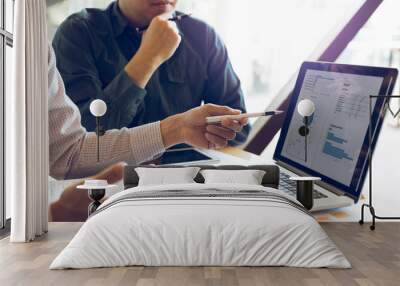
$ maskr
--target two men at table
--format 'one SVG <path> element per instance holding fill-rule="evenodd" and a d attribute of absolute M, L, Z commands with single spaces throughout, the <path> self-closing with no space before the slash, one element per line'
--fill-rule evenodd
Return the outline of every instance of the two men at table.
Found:
<path fill-rule="evenodd" d="M 69 17 L 58 29 L 53 42 L 57 57 L 57 66 L 65 83 L 66 91 L 56 69 L 53 54 L 49 53 L 49 71 L 50 167 L 51 175 L 58 178 L 92 175 L 99 170 L 119 161 L 132 160 L 137 164 L 175 144 L 184 142 L 198 147 L 209 148 L 222 147 L 236 135 L 234 145 L 244 141 L 249 131 L 246 119 L 239 122 L 227 120 L 220 126 L 205 124 L 205 117 L 212 115 L 237 114 L 246 111 L 239 80 L 233 70 L 223 43 L 212 28 L 198 20 L 187 18 L 176 24 L 165 19 L 180 13 L 174 11 L 178 0 L 121 0 L 112 3 L 106 10 L 89 9 Z M 75 191 L 75 186 L 69 186 L 58 201 L 51 204 L 50 212 L 54 220 L 85 220 L 88 202 L 86 195 Z M 95 130 L 95 121 L 89 110 L 90 103 L 97 98 L 105 100 L 109 108 L 102 123 L 109 131 L 103 140 L 101 165 L 95 163 L 94 132 L 87 133 L 80 123 L 89 131 Z M 116 164 L 93 177 L 107 180 L 111 183 L 121 179 L 123 164 Z M 145 33 L 138 32 L 137 28 L 148 27 Z M 201 103 L 214 103 L 200 107 Z M 73 104 L 66 95 L 72 98 Z M 79 108 L 81 116 L 75 106 Z"/>
<path fill-rule="evenodd" d="M 103 99 L 108 105 L 108 111 L 102 122 L 106 129 L 118 129 L 124 127 L 134 127 L 160 120 L 172 115 L 184 112 L 205 103 L 224 105 L 246 112 L 240 82 L 231 65 L 225 46 L 214 30 L 205 23 L 190 17 L 185 18 L 176 23 L 166 20 L 173 15 L 180 15 L 174 10 L 178 0 L 120 0 L 110 4 L 106 10 L 88 9 L 68 17 L 59 28 L 54 38 L 53 43 L 57 59 L 57 66 L 65 83 L 67 94 L 79 108 L 82 116 L 82 124 L 90 131 L 95 130 L 95 120 L 89 110 L 90 103 L 97 98 Z M 236 137 L 232 144 L 244 143 L 250 128 L 246 126 Z M 149 26 L 143 34 L 138 29 Z"/>

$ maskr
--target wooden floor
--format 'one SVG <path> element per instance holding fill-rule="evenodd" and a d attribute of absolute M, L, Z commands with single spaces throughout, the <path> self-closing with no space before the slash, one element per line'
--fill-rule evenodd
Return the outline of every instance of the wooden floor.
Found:
<path fill-rule="evenodd" d="M 323 227 L 332 239 L 344 253 L 353 265 L 353 269 L 348 270 L 308 269 L 302 269 L 278 267 L 194 267 L 180 268 L 137 267 L 106 269 L 54 271 L 48 270 L 49 264 L 78 230 L 81 224 L 77 223 L 50 223 L 50 231 L 48 235 L 30 244 L 9 244 L 8 239 L 0 240 L 0 285 L 4 286 L 13 285 L 51 285 L 55 286 L 68 285 L 138 285 L 142 286 L 163 285 L 171 286 L 188 285 L 254 285 L 258 286 L 267 285 L 400 285 L 400 223 L 384 223 L 380 222 L 375 233 L 369 230 L 368 225 L 360 226 L 356 223 L 322 223 Z"/>

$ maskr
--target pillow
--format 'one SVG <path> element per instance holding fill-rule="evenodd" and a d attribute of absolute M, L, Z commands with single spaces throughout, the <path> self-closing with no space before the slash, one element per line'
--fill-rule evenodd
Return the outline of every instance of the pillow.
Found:
<path fill-rule="evenodd" d="M 200 169 L 199 167 L 170 168 L 147 168 L 139 167 L 135 169 L 139 177 L 139 181 L 138 186 L 162 185 L 171 184 L 176 184 L 195 183 L 194 179 L 197 175 Z"/>
<path fill-rule="evenodd" d="M 206 184 L 211 183 L 233 183 L 238 184 L 257 185 L 262 185 L 262 180 L 266 172 L 261 170 L 204 170 L 200 172 L 204 178 Z"/>

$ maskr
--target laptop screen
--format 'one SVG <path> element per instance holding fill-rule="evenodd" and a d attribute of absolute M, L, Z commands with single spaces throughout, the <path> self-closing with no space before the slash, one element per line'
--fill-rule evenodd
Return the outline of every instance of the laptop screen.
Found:
<path fill-rule="evenodd" d="M 364 67 L 323 63 L 309 63 L 305 62 L 302 67 L 297 81 L 275 153 L 274 158 L 307 174 L 321 177 L 324 182 L 344 192 L 357 201 L 365 176 L 368 158 L 368 132 L 370 116 L 370 106 L 369 95 L 380 95 L 391 94 L 397 74 L 395 70 L 370 67 Z M 305 162 L 305 141 L 299 130 L 304 125 L 303 119 L 297 111 L 297 104 L 304 99 L 310 99 L 315 105 L 315 111 L 310 121 L 308 140 L 308 158 Z M 380 116 L 384 103 L 384 99 L 372 101 L 373 120 L 372 124 L 376 141 L 384 116 Z"/>

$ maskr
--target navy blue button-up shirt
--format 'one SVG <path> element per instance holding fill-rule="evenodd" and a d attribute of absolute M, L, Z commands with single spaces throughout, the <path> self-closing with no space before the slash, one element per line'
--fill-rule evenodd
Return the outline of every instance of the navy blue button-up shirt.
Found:
<path fill-rule="evenodd" d="M 229 106 L 246 112 L 240 82 L 231 65 L 225 46 L 214 30 L 204 22 L 190 17 L 184 19 L 177 23 L 182 39 L 181 43 L 174 55 L 157 69 L 144 89 L 137 86 L 123 69 L 140 47 L 141 35 L 128 22 L 119 9 L 117 2 L 112 2 L 106 10 L 94 9 L 86 9 L 67 18 L 58 29 L 53 41 L 53 46 L 56 52 L 57 66 L 64 81 L 67 94 L 80 109 L 82 117 L 82 124 L 90 131 L 95 130 L 95 120 L 89 109 L 90 103 L 97 98 L 103 99 L 107 104 L 108 110 L 102 122 L 106 129 L 133 127 L 163 119 L 171 115 L 184 112 L 205 103 L 211 103 Z M 236 138 L 233 145 L 245 141 L 250 127 L 246 127 Z"/>

